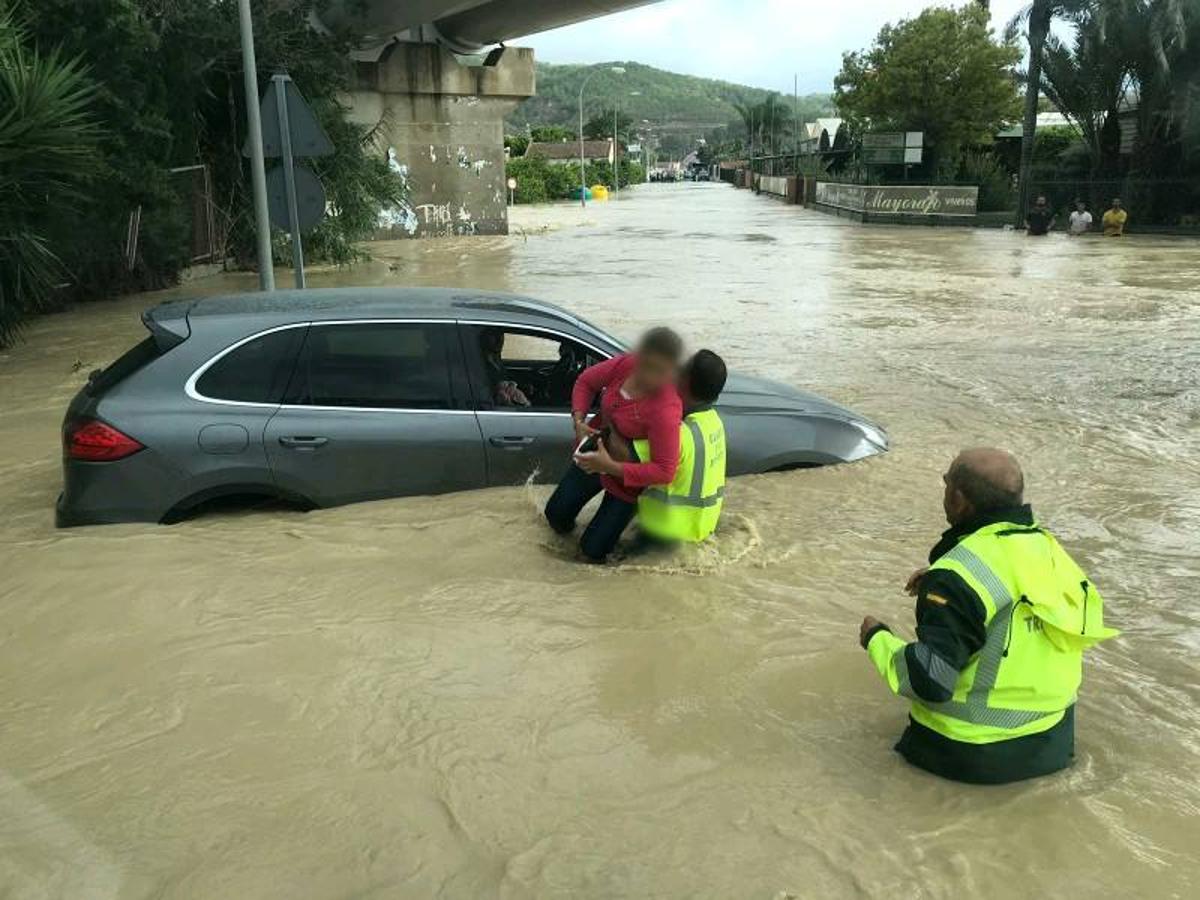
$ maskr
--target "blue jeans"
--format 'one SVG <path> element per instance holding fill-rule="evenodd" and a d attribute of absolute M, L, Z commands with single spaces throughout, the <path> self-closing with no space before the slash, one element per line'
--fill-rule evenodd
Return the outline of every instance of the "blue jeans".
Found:
<path fill-rule="evenodd" d="M 585 557 L 592 562 L 603 562 L 615 547 L 625 529 L 636 514 L 636 506 L 605 492 L 599 508 L 581 536 L 579 546 Z M 561 480 L 545 507 L 545 516 L 551 527 L 559 534 L 568 534 L 574 529 L 577 517 L 586 503 L 603 490 L 599 476 L 585 472 L 572 464 Z"/>

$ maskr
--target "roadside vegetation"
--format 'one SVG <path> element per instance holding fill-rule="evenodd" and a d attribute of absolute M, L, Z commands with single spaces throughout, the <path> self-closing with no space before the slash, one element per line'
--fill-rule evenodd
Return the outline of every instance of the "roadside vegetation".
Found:
<path fill-rule="evenodd" d="M 81 62 L 54 49 L 43 53 L 31 45 L 28 32 L 12 9 L 0 3 L 0 348 L 13 339 L 26 315 L 50 308 L 55 287 L 69 275 L 52 244 L 53 210 L 79 202 L 87 184 L 96 172 L 95 150 L 102 133 L 91 111 L 97 90 Z"/>
<path fill-rule="evenodd" d="M 246 136 L 236 0 L 0 0 L 0 251 L 0 344 L 12 338 L 25 315 L 67 303 L 171 285 L 202 249 L 214 259 L 253 259 L 252 200 L 242 146 Z M 319 0 L 300 0 L 292 4 L 254 3 L 260 84 L 285 65 L 337 147 L 333 155 L 313 162 L 334 210 L 305 242 L 309 259 L 344 263 L 356 257 L 356 243 L 373 232 L 379 211 L 403 200 L 404 187 L 367 131 L 347 121 L 337 96 L 350 83 L 349 44 L 342 36 L 317 33 L 307 25 L 306 9 Z M 202 167 L 206 167 L 214 220 L 199 248 L 194 211 L 204 184 Z"/>
<path fill-rule="evenodd" d="M 958 9 L 931 7 L 912 19 L 883 26 L 870 50 L 844 53 L 842 69 L 835 79 L 834 103 L 855 136 L 868 131 L 923 131 L 926 145 L 924 169 L 938 181 L 956 176 L 966 147 L 989 143 L 996 133 L 1020 114 L 1020 101 L 1012 70 L 1022 54 L 1014 40 L 997 40 L 989 29 L 987 12 L 976 4 Z"/>
<path fill-rule="evenodd" d="M 514 193 L 515 203 L 538 203 L 573 198 L 577 199 L 580 185 L 580 162 L 553 163 L 539 157 L 511 158 L 507 165 L 507 176 L 516 180 L 517 186 Z M 589 188 L 600 183 L 611 190 L 615 183 L 612 165 L 606 162 L 587 161 L 585 182 Z M 621 187 L 645 181 L 645 170 L 640 163 L 625 159 L 619 165 Z"/>
<path fill-rule="evenodd" d="M 1096 212 L 1118 195 L 1131 211 L 1132 227 L 1200 228 L 1200 0 L 1035 0 L 998 33 L 989 26 L 988 3 L 980 1 L 951 6 L 931 6 L 914 17 L 884 26 L 869 48 L 847 52 L 834 83 L 833 105 L 844 124 L 835 147 L 799 154 L 804 138 L 784 96 L 738 104 L 742 129 L 705 152 L 725 160 L 745 159 L 752 146 L 756 170 L 774 174 L 823 173 L 831 180 L 879 183 L 919 182 L 979 185 L 980 212 L 1008 212 L 1007 221 L 1020 222 L 1033 193 L 1044 193 L 1061 213 L 1080 197 Z M 864 165 L 861 144 L 864 133 L 920 130 L 925 136 L 924 161 L 911 165 Z M 1039 113 L 1060 113 L 1066 123 L 1037 128 Z"/>

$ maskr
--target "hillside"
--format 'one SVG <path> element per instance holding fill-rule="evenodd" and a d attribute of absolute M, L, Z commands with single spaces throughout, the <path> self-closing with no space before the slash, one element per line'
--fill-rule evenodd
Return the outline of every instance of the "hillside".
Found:
<path fill-rule="evenodd" d="M 620 106 L 637 120 L 646 119 L 660 127 L 704 133 L 716 127 L 740 121 L 733 101 L 760 102 L 769 91 L 723 81 L 673 73 L 635 62 L 614 62 L 592 66 L 556 64 L 537 62 L 537 95 L 522 103 L 507 120 L 510 131 L 523 131 L 527 124 L 576 126 L 578 119 L 578 93 L 581 81 L 590 70 L 596 70 L 586 89 L 585 100 L 588 115 L 619 100 Z M 800 121 L 807 121 L 831 111 L 830 98 L 828 94 L 810 94 L 799 97 L 798 108 Z M 613 66 L 623 66 L 627 71 L 622 76 L 608 70 Z M 792 99 L 783 98 L 789 107 Z"/>

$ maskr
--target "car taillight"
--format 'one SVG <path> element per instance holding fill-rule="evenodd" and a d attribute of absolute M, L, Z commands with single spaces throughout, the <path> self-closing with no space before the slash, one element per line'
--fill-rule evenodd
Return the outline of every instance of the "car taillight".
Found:
<path fill-rule="evenodd" d="M 73 459 L 85 461 L 116 461 L 127 457 L 143 449 L 143 444 L 105 423 L 89 419 L 73 422 L 64 431 L 64 448 L 66 455 Z"/>

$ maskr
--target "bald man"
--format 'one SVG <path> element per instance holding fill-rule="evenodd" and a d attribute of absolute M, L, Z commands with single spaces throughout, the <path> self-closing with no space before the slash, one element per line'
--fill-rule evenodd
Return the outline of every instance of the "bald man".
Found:
<path fill-rule="evenodd" d="M 1082 674 L 1082 654 L 1088 646 L 1118 634 L 1103 624 L 1103 600 L 1088 578 L 1036 519 L 1023 498 L 1024 476 L 1013 455 L 995 448 L 977 448 L 960 452 L 944 475 L 943 508 L 950 526 L 929 554 L 930 565 L 910 575 L 905 590 L 916 597 L 916 641 L 909 643 L 894 635 L 889 627 L 868 615 L 860 626 L 860 642 L 890 690 L 911 700 L 909 724 L 895 748 L 909 763 L 943 777 L 970 783 L 1004 783 L 1049 774 L 1069 766 L 1074 752 L 1074 705 Z"/>

